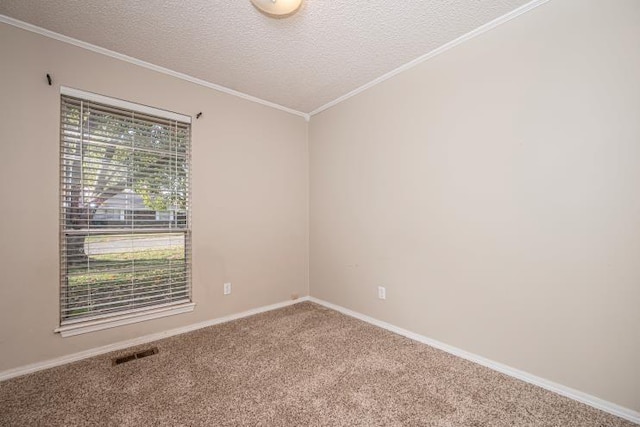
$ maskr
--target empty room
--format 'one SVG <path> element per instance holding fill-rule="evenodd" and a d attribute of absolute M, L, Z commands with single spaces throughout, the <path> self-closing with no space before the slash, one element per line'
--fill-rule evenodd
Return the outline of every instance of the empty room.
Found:
<path fill-rule="evenodd" d="M 513 426 L 626 427 L 640 424 L 640 0 L 350 0 L 147 0 L 0 0 L 0 200 L 2 204 L 0 272 L 0 426 Z"/>

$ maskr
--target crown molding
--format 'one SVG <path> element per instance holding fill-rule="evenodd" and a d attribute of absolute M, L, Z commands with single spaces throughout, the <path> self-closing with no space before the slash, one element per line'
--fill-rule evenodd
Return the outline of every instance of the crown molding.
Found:
<path fill-rule="evenodd" d="M 394 76 L 410 69 L 465 42 L 491 30 L 549 1 L 550 0 L 534 0 L 479 27 L 427 53 L 385 74 L 333 100 L 314 110 L 309 113 L 311 117 L 336 105 L 364 91 L 385 81 Z"/>
<path fill-rule="evenodd" d="M 265 100 L 213 83 L 179 72 L 163 67 L 129 56 L 98 46 L 58 33 L 0 14 L 0 22 L 16 27 L 50 38 L 126 62 L 186 81 L 240 98 L 272 108 L 302 117 L 309 122 L 309 114 L 299 111 Z"/>
<path fill-rule="evenodd" d="M 308 113 L 299 111 L 268 101 L 213 83 L 182 73 L 91 44 L 0 14 L 0 21 L 7 24 L 51 38 L 66 43 L 130 63 L 224 93 L 279 110 L 302 117 L 309 123 L 311 117 L 336 105 L 360 93 L 420 64 L 465 42 L 491 30 L 507 22 L 548 2 L 550 0 L 534 0 L 475 29 L 409 62 L 335 99 Z"/>

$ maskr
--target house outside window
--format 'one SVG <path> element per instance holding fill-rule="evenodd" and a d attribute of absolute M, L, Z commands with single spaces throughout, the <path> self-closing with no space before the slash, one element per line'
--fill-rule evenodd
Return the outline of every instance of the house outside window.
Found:
<path fill-rule="evenodd" d="M 156 211 L 156 221 L 167 221 L 171 222 L 175 220 L 175 216 L 173 211 Z"/>
<path fill-rule="evenodd" d="M 62 88 L 61 103 L 61 180 L 60 263 L 61 273 L 60 296 L 60 327 L 55 330 L 66 336 L 193 310 L 191 295 L 190 166 L 190 117 L 68 88 Z"/>
<path fill-rule="evenodd" d="M 96 210 L 93 219 L 97 221 L 101 220 L 108 221 L 125 221 L 125 209 L 115 209 L 101 208 Z"/>

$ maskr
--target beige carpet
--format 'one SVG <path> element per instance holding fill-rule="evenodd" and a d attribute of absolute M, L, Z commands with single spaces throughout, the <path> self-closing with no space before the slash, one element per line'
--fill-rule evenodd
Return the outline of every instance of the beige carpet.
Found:
<path fill-rule="evenodd" d="M 88 425 L 137 426 L 159 425 L 212 426 L 550 426 L 632 426 L 628 422 L 581 404 L 309 302 L 304 303 L 156 342 L 158 354 L 114 367 L 110 360 L 131 350 L 101 356 L 0 383 L 0 426 L 65 426 Z"/>

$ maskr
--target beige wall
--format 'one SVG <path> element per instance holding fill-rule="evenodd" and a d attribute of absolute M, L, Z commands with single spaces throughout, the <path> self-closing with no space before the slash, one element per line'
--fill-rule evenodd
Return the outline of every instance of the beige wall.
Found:
<path fill-rule="evenodd" d="M 0 23 L 0 198 L 2 205 L 0 260 L 0 371 L 281 301 L 293 294 L 307 295 L 310 259 L 312 295 L 636 410 L 640 410 L 640 191 L 640 1 L 554 0 L 525 15 L 422 64 L 313 117 L 309 129 L 303 119 L 8 26 Z M 195 312 L 65 339 L 53 333 L 58 317 L 58 156 L 59 84 L 188 114 L 205 113 L 193 126 L 193 279 Z M 234 282 L 233 294 L 223 298 L 221 288 L 224 281 Z M 376 300 L 376 286 L 387 286 L 388 300 Z M 54 75 L 54 87 L 45 85 L 45 73 Z"/>
<path fill-rule="evenodd" d="M 364 92 L 312 118 L 310 125 L 310 294 L 351 309 L 624 406 L 640 411 L 640 1 L 555 0 Z M 376 286 L 387 286 L 387 301 L 377 300 Z"/>
<path fill-rule="evenodd" d="M 136 337 L 287 300 L 293 293 L 308 294 L 308 165 L 307 124 L 303 118 L 269 108 L 9 26 L 0 23 L 0 200 L 2 204 L 0 226 L 0 371 Z M 197 305 L 194 312 L 69 338 L 62 338 L 52 332 L 58 321 L 58 222 L 59 84 L 191 115 L 203 111 L 203 118 L 194 122 L 192 132 L 193 164 L 193 296 Z M 224 281 L 233 282 L 233 292 L 229 297 L 221 295 Z M 53 75 L 54 87 L 47 87 L 45 73 Z"/>

